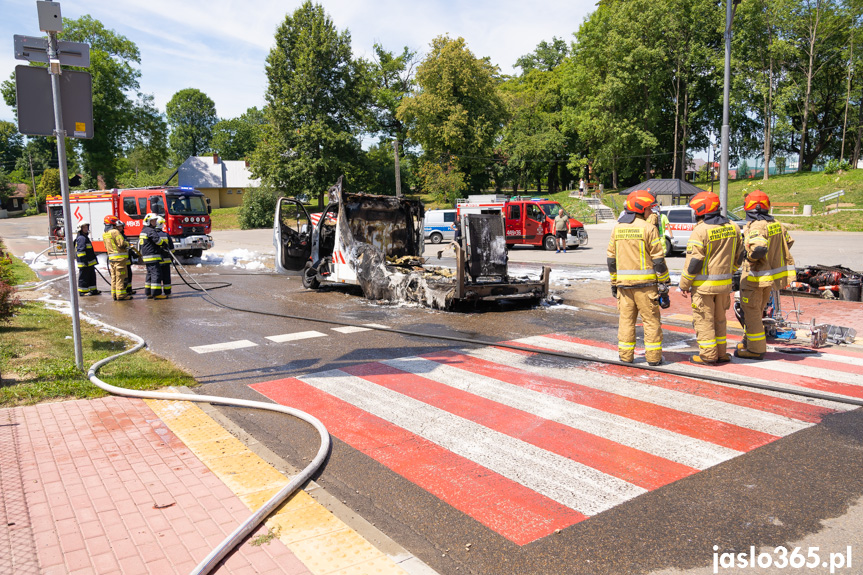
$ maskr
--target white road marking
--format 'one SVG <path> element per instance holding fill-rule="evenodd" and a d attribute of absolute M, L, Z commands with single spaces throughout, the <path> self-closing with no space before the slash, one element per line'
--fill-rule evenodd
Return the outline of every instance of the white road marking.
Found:
<path fill-rule="evenodd" d="M 377 324 L 362 324 L 366 327 L 352 326 L 347 326 L 332 328 L 330 329 L 339 333 L 346 334 L 368 331 L 370 331 L 374 328 L 388 328 L 388 326 Z"/>
<path fill-rule="evenodd" d="M 698 469 L 704 469 L 738 456 L 741 452 L 636 421 L 614 414 L 488 377 L 464 371 L 455 367 L 416 357 L 381 362 L 392 367 L 418 375 L 519 410 L 584 431 L 651 454 Z M 487 356 L 484 352 L 496 350 L 484 349 L 470 355 L 507 365 L 515 365 L 516 354 L 504 352 L 498 357 Z"/>
<path fill-rule="evenodd" d="M 576 366 L 563 368 L 552 365 L 542 367 L 542 373 L 546 375 L 588 387 L 643 401 L 699 416 L 778 436 L 783 436 L 811 426 L 812 424 L 772 413 L 648 384 L 638 381 L 638 377 L 648 377 L 653 374 L 638 376 L 628 380 L 593 371 L 582 369 Z M 508 365 L 520 367 L 526 366 L 526 356 L 510 357 Z M 489 351 L 488 357 L 501 357 L 493 350 L 482 350 L 483 354 Z M 565 342 L 570 345 L 579 346 L 580 344 Z M 506 357 L 519 355 L 507 353 Z M 533 341 L 533 345 L 543 345 Z M 491 360 L 500 363 L 507 361 Z"/>
<path fill-rule="evenodd" d="M 604 359 L 618 359 L 617 351 L 557 339 L 551 337 L 536 336 L 516 340 L 512 343 L 529 345 L 559 351 L 579 354 Z M 753 376 L 746 378 L 749 382 L 787 388 L 791 391 L 804 391 L 821 393 L 828 396 L 845 397 L 840 394 L 812 389 L 784 381 L 780 382 L 756 377 L 758 372 L 753 372 Z M 705 369 L 685 362 L 677 362 L 667 365 L 668 368 L 685 373 L 697 378 L 705 374 Z M 846 411 L 857 408 L 852 405 L 837 403 L 824 400 L 805 398 L 806 403 L 841 411 Z M 788 398 L 787 394 L 751 388 L 745 388 L 752 392 L 781 397 Z M 833 379 L 832 375 L 839 372 L 822 370 L 822 379 Z M 726 376 L 732 379 L 743 377 L 735 374 L 724 374 L 720 372 L 714 372 L 720 376 Z M 738 386 L 729 385 L 726 387 L 739 388 Z M 739 359 L 733 361 L 740 363 Z"/>
<path fill-rule="evenodd" d="M 257 344 L 248 340 L 239 340 L 237 341 L 190 347 L 190 349 L 200 354 L 222 351 L 233 350 L 257 346 Z"/>
<path fill-rule="evenodd" d="M 370 382 L 336 370 L 299 378 L 304 382 L 341 399 L 363 410 L 422 437 L 571 508 L 587 515 L 594 515 L 642 494 L 647 490 L 564 457 L 547 451 Z"/>
<path fill-rule="evenodd" d="M 265 337 L 267 339 L 276 343 L 281 343 L 306 339 L 321 337 L 326 337 L 326 334 L 316 331 L 306 331 L 304 332 L 299 332 Z"/>

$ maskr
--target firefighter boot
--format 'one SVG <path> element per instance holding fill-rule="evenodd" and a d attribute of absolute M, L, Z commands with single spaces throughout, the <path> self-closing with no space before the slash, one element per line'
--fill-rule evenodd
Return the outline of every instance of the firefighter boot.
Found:
<path fill-rule="evenodd" d="M 735 353 L 735 356 L 739 358 L 759 360 L 763 360 L 765 354 L 759 353 L 752 352 L 747 349 L 742 350 L 738 349 Z"/>
<path fill-rule="evenodd" d="M 160 295 L 155 295 L 153 299 L 160 300 L 167 299 L 168 296 L 163 293 L 158 294 Z"/>
<path fill-rule="evenodd" d="M 710 361 L 703 359 L 701 355 L 696 354 L 690 357 L 690 362 L 695 364 L 702 365 L 715 365 L 718 361 Z"/>
<path fill-rule="evenodd" d="M 732 361 L 731 359 L 731 355 L 727 354 L 729 353 L 723 353 L 725 354 L 719 356 L 717 363 L 728 363 Z"/>

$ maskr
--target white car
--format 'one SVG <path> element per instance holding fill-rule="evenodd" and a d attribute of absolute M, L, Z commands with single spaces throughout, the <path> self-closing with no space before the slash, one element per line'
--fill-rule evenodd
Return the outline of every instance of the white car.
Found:
<path fill-rule="evenodd" d="M 690 236 L 695 226 L 696 222 L 694 211 L 688 206 L 664 206 L 660 208 L 661 213 L 666 215 L 668 222 L 666 226 L 666 256 L 670 255 L 674 252 L 684 252 Z M 745 221 L 735 214 L 728 212 L 727 216 L 730 221 L 737 225 L 739 229 L 743 228 Z M 672 233 L 670 239 L 668 233 L 669 229 Z"/>

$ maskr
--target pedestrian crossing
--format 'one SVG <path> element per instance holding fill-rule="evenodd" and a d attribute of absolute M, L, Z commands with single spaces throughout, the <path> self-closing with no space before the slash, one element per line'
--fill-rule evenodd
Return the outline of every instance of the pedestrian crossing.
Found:
<path fill-rule="evenodd" d="M 227 342 L 195 346 L 190 346 L 189 349 L 199 354 L 203 354 L 256 347 L 260 344 L 249 340 L 236 340 Z M 326 337 L 331 334 L 313 330 L 311 331 L 295 332 L 270 336 L 266 336 L 265 339 L 273 343 L 287 343 L 309 339 Z M 376 324 L 362 324 L 366 327 L 360 326 L 346 326 L 331 328 L 331 331 L 341 334 L 350 334 L 371 331 L 375 328 L 380 328 L 387 329 L 387 326 Z"/>
<path fill-rule="evenodd" d="M 689 376 L 660 374 L 630 367 L 569 360 L 498 347 L 455 349 L 363 364 L 250 386 L 273 401 L 312 413 L 326 425 L 332 435 L 513 542 L 523 545 L 645 494 L 818 423 L 825 415 L 854 408 L 848 405 L 698 380 Z M 761 364 L 737 363 L 710 368 L 727 377 L 745 374 L 764 382 L 793 389 L 819 389 L 830 395 L 858 397 L 863 388 L 863 352 L 823 350 L 815 356 L 792 356 L 792 361 L 773 353 Z M 617 359 L 614 345 L 563 334 L 549 334 L 508 342 L 527 347 Z M 694 376 L 707 368 L 679 363 L 672 366 Z"/>

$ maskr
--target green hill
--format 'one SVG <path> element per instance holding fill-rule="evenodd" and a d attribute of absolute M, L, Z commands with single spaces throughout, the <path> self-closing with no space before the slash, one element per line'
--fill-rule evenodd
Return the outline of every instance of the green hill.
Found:
<path fill-rule="evenodd" d="M 729 182 L 729 196 L 728 203 L 730 211 L 742 206 L 744 196 L 751 191 L 759 189 L 769 194 L 772 203 L 800 203 L 796 213 L 801 214 L 804 205 L 812 205 L 812 217 L 791 217 L 791 208 L 774 208 L 774 214 L 779 220 L 793 225 L 794 229 L 822 231 L 863 231 L 863 170 L 858 169 L 834 174 L 826 174 L 822 172 L 771 176 L 769 180 L 738 180 Z M 819 201 L 820 197 L 843 189 L 846 194 L 839 199 L 841 210 L 862 210 L 860 211 L 842 211 L 837 214 L 827 215 L 826 210 L 836 208 L 835 200 L 827 206 Z M 718 192 L 718 186 L 715 182 L 713 190 Z"/>

